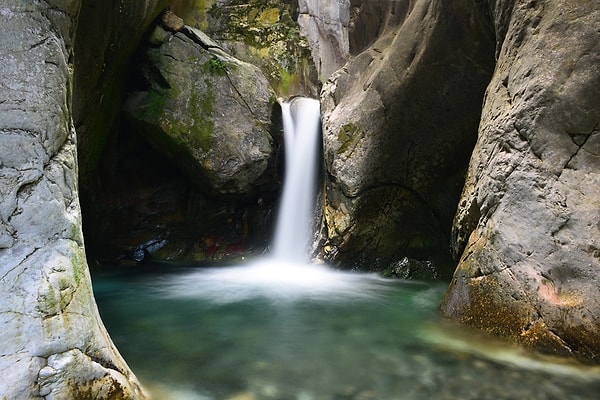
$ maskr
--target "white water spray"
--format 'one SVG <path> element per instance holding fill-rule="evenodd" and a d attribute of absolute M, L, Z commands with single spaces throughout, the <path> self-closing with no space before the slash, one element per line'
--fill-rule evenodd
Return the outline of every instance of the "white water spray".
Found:
<path fill-rule="evenodd" d="M 282 105 L 286 161 L 283 193 L 275 229 L 271 255 L 243 266 L 203 269 L 190 274 L 174 276 L 169 282 L 163 282 L 162 288 L 168 296 L 201 298 L 214 303 L 238 302 L 257 297 L 265 297 L 277 300 L 293 300 L 306 298 L 350 301 L 354 299 L 377 297 L 382 289 L 381 285 L 385 280 L 374 274 L 358 274 L 333 270 L 324 265 L 309 264 L 309 250 L 316 198 L 316 182 L 320 151 L 320 103 L 316 100 L 300 97 Z"/>
<path fill-rule="evenodd" d="M 285 148 L 285 173 L 283 193 L 275 231 L 272 255 L 278 260 L 299 263 L 307 261 L 309 243 L 314 210 L 316 179 L 319 154 L 320 127 L 320 104 L 317 100 L 305 98 L 295 98 L 291 102 L 282 104 Z"/>

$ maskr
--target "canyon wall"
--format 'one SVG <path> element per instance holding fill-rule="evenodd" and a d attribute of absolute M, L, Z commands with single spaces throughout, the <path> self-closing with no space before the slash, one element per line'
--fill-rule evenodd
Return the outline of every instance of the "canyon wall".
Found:
<path fill-rule="evenodd" d="M 0 183 L 0 290 L 3 294 L 0 310 L 1 339 L 0 344 L 0 399 L 136 399 L 145 397 L 137 381 L 114 347 L 100 320 L 93 298 L 90 277 L 85 258 L 78 193 L 78 173 L 75 131 L 72 118 L 72 103 L 74 40 L 80 4 L 77 0 L 36 2 L 9 0 L 0 5 L 0 23 L 3 28 L 0 43 Z"/>
<path fill-rule="evenodd" d="M 119 120 L 124 94 L 130 78 L 129 69 L 141 39 L 157 16 L 167 6 L 168 0 L 146 0 L 143 5 L 129 0 L 113 0 L 103 3 L 93 0 L 82 0 L 74 51 L 73 117 L 78 139 L 80 179 L 84 191 L 95 182 L 94 176 L 106 147 L 115 143 L 112 141 L 115 122 Z"/>
<path fill-rule="evenodd" d="M 452 232 L 452 248 L 460 263 L 440 309 L 448 317 L 551 353 L 571 355 L 600 362 L 600 186 L 600 2 L 526 1 L 490 1 L 491 14 L 495 22 L 497 65 L 484 102 L 477 145 L 474 150 Z"/>
<path fill-rule="evenodd" d="M 493 33 L 480 9 L 471 0 L 451 2 L 422 0 L 379 2 L 363 7 L 356 5 L 352 23 L 358 31 L 349 33 L 358 48 L 349 50 L 357 54 L 325 82 L 321 96 L 323 119 L 323 139 L 326 171 L 323 240 L 320 256 L 329 262 L 346 268 L 387 269 L 394 275 L 428 277 L 452 274 L 452 264 L 448 246 L 450 229 L 471 151 L 476 139 L 482 98 L 493 69 Z M 374 19 L 374 11 L 382 14 Z"/>
<path fill-rule="evenodd" d="M 599 154 L 600 86 L 598 26 L 600 15 L 597 2 L 537 1 L 426 1 L 354 1 L 337 3 L 349 7 L 348 12 L 335 11 L 341 20 L 313 17 L 313 21 L 326 21 L 312 31 L 326 41 L 329 28 L 337 25 L 349 38 L 330 40 L 344 57 L 329 57 L 335 51 L 313 52 L 317 64 L 332 65 L 346 57 L 348 62 L 326 79 L 321 97 L 322 102 L 326 175 L 320 257 L 338 266 L 385 269 L 388 274 L 403 277 L 444 276 L 454 268 L 449 252 L 459 264 L 440 310 L 444 316 L 547 352 L 598 361 L 600 274 Z M 308 15 L 333 16 L 317 2 L 307 2 Z"/>
<path fill-rule="evenodd" d="M 274 95 L 315 94 L 317 76 L 303 49 L 304 43 L 312 43 L 312 57 L 322 84 L 324 172 L 323 215 L 318 257 L 340 267 L 384 270 L 402 278 L 450 277 L 457 267 L 440 311 L 445 316 L 548 352 L 599 362 L 600 302 L 600 134 L 600 51 L 598 2 L 513 0 L 315 1 L 286 2 L 226 0 L 206 3 L 199 23 L 221 42 L 203 45 L 163 25 L 144 35 L 167 2 L 114 0 L 104 13 L 93 0 L 36 2 L 9 0 L 0 7 L 0 88 L 0 193 L 0 290 L 8 294 L 0 307 L 2 338 L 0 345 L 1 398 L 144 398 L 143 391 L 107 336 L 94 304 L 83 241 L 78 176 L 85 188 L 90 241 L 117 238 L 114 260 L 129 252 L 136 263 L 152 251 L 159 259 L 236 253 L 254 226 L 265 236 L 278 185 L 279 139 Z M 190 56 L 200 58 L 201 82 L 224 83 L 228 66 L 250 61 L 261 65 L 263 77 L 249 65 L 266 96 L 260 113 L 260 167 L 251 175 L 258 188 L 201 187 L 210 177 L 199 183 L 160 144 L 164 137 L 144 138 L 147 121 L 119 121 L 126 92 L 157 93 L 173 87 L 148 59 L 153 57 L 169 68 Z M 226 101 L 208 114 L 224 118 L 231 105 Z M 297 18 L 307 38 L 289 25 Z M 176 41 L 184 42 L 186 50 L 174 55 Z M 235 83 L 222 89 L 237 99 Z M 145 102 L 142 106 L 158 113 L 157 103 Z M 178 232 L 182 236 L 171 241 L 164 233 Z M 302 40 L 302 47 L 288 47 L 288 41 Z M 133 59 L 145 72 L 129 69 Z M 169 127 L 159 121 L 150 130 Z M 219 13 L 224 10 L 241 10 L 241 14 Z"/>

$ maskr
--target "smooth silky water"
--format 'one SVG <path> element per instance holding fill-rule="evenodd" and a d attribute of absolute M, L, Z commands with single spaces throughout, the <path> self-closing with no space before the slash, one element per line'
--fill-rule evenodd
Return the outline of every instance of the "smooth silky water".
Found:
<path fill-rule="evenodd" d="M 144 385 L 159 399 L 237 399 L 303 399 L 359 400 L 411 399 L 598 399 L 600 392 L 600 370 L 578 366 L 533 356 L 519 349 L 446 324 L 437 318 L 437 307 L 445 289 L 444 284 L 384 280 L 374 275 L 333 272 L 313 266 L 292 266 L 287 279 L 282 275 L 271 275 L 269 267 L 252 265 L 217 269 L 197 269 L 171 266 L 156 266 L 152 272 L 94 275 L 94 286 L 101 315 L 116 345 Z"/>
<path fill-rule="evenodd" d="M 307 259 L 313 206 L 320 123 L 318 102 L 300 98 L 283 106 L 286 147 L 286 174 L 284 191 L 270 257 L 238 266 L 206 268 L 193 268 L 185 265 L 157 264 L 135 271 L 95 273 L 93 277 L 96 299 L 104 322 L 118 348 L 154 399 L 165 400 L 221 399 L 234 400 L 313 400 L 460 399 L 600 399 L 600 369 L 571 364 L 530 354 L 523 350 L 444 322 L 438 318 L 437 309 L 446 287 L 443 283 L 390 280 L 371 274 L 334 271 L 328 267 L 308 264 Z"/>

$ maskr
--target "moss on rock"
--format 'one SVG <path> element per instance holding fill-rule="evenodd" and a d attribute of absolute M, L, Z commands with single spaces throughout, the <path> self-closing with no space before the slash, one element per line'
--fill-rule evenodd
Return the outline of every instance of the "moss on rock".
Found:
<path fill-rule="evenodd" d="M 296 1 L 254 0 L 230 0 L 218 2 L 211 1 L 171 0 L 171 9 L 184 18 L 187 24 L 203 30 L 216 40 L 227 50 L 242 60 L 258 66 L 263 72 L 279 97 L 297 94 L 317 95 L 317 79 L 316 70 L 313 66 L 308 42 L 301 34 L 297 23 L 298 5 Z"/>

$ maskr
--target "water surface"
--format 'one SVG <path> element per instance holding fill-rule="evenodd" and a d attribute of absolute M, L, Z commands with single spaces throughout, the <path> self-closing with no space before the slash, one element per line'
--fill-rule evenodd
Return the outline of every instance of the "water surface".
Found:
<path fill-rule="evenodd" d="M 373 274 L 334 273 L 324 267 L 289 265 L 261 264 L 240 267 L 210 268 L 159 267 L 148 273 L 98 273 L 94 275 L 94 288 L 100 312 L 112 338 L 142 383 L 153 391 L 156 399 L 306 400 L 468 399 L 598 399 L 600 392 L 600 374 L 599 369 L 557 362 L 529 354 L 522 350 L 449 325 L 438 318 L 437 307 L 445 289 L 445 284 L 385 280 Z"/>

